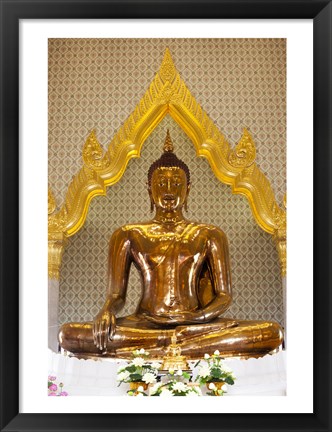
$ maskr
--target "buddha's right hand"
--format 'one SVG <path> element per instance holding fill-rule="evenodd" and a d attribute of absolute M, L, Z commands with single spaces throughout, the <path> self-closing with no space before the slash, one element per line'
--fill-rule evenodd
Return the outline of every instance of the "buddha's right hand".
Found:
<path fill-rule="evenodd" d="M 114 314 L 110 311 L 106 311 L 102 310 L 96 317 L 93 322 L 93 339 L 95 346 L 102 351 L 106 349 L 108 340 L 112 340 L 115 332 L 116 323 L 116 319 Z"/>

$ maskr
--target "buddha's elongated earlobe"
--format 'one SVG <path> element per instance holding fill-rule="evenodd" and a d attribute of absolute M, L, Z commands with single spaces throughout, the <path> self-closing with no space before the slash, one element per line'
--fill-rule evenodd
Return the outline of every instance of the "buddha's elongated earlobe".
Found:
<path fill-rule="evenodd" d="M 153 200 L 151 191 L 149 189 L 150 204 L 150 212 L 153 213 L 155 204 L 154 205 L 154 200 Z"/>
<path fill-rule="evenodd" d="M 185 212 L 188 212 L 188 197 L 190 189 L 190 183 L 187 188 L 187 195 L 184 202 L 184 208 Z"/>

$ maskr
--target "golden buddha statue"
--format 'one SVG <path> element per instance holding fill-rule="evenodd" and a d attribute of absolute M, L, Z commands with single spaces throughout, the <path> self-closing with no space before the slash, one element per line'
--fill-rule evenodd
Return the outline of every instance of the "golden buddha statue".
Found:
<path fill-rule="evenodd" d="M 274 322 L 239 320 L 219 317 L 227 310 L 231 302 L 231 279 L 227 238 L 220 228 L 207 224 L 191 222 L 184 217 L 190 185 L 190 174 L 187 165 L 174 154 L 171 140 L 168 131 L 162 156 L 151 165 L 148 174 L 148 187 L 151 203 L 151 211 L 155 210 L 155 217 L 149 222 L 126 225 L 116 230 L 110 239 L 108 261 L 108 288 L 106 301 L 93 322 L 64 324 L 59 331 L 59 341 L 62 348 L 77 356 L 83 357 L 94 356 L 129 358 L 134 349 L 146 348 L 154 358 L 162 358 L 175 335 L 183 355 L 189 359 L 201 358 L 204 354 L 218 350 L 224 356 L 258 357 L 280 348 L 283 338 L 280 326 Z M 125 303 L 129 272 L 132 264 L 138 269 L 142 279 L 142 295 L 136 311 L 133 315 L 115 318 Z"/>

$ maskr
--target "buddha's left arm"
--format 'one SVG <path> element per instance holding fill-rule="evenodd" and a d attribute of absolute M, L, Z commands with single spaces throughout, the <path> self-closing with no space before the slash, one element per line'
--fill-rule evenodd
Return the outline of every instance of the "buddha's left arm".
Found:
<path fill-rule="evenodd" d="M 226 235 L 219 229 L 216 228 L 211 231 L 208 242 L 207 262 L 210 270 L 211 281 L 215 291 L 216 295 L 212 301 L 201 310 L 203 321 L 209 321 L 217 317 L 227 310 L 231 302 L 231 279 L 228 243 Z"/>

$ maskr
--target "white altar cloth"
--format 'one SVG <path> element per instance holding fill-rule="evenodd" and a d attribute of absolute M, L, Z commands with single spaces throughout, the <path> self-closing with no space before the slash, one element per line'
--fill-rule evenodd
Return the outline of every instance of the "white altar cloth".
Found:
<path fill-rule="evenodd" d="M 116 379 L 116 374 L 119 367 L 127 362 L 111 359 L 85 360 L 79 360 L 76 358 L 54 353 L 53 351 L 49 350 L 49 375 L 56 376 L 56 382 L 65 384 L 63 390 L 68 392 L 69 396 L 125 396 L 130 385 L 122 383 L 119 387 Z M 258 396 L 264 395 L 279 396 L 286 395 L 286 351 L 281 351 L 273 355 L 266 355 L 264 358 L 243 360 L 237 358 L 225 359 L 224 363 L 232 369 L 236 377 L 235 385 L 228 387 L 227 396 L 249 396 L 253 395 Z M 197 362 L 190 362 L 191 368 Z"/>

